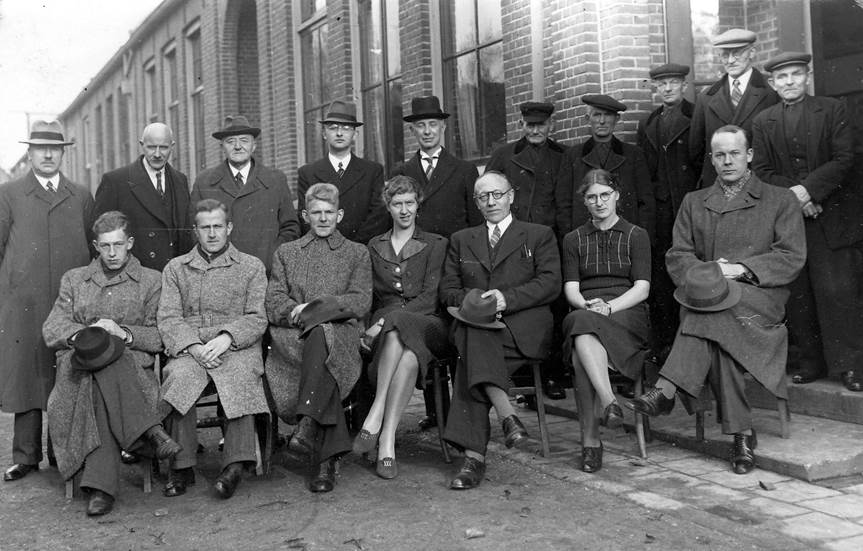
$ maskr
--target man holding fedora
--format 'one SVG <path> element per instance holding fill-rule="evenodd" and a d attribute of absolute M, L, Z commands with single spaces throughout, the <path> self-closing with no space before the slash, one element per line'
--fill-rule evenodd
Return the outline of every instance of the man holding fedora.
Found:
<path fill-rule="evenodd" d="M 363 123 L 357 120 L 355 103 L 337 100 L 331 103 L 325 116 L 321 121 L 328 152 L 326 157 L 298 168 L 297 189 L 300 213 L 305 210 L 305 193 L 315 183 L 330 183 L 338 187 L 341 207 L 345 214 L 339 224 L 339 230 L 347 239 L 365 244 L 373 237 L 388 229 L 390 217 L 386 214 L 381 195 L 384 179 L 383 167 L 378 163 L 366 160 L 353 154 L 351 149 L 354 143 L 357 130 Z M 309 229 L 308 223 L 303 224 L 304 231 Z"/>
<path fill-rule="evenodd" d="M 549 306 L 561 292 L 561 274 L 558 247 L 553 231 L 547 226 L 523 222 L 514 218 L 511 212 L 515 192 L 505 176 L 497 172 L 487 172 L 475 182 L 474 197 L 485 219 L 485 224 L 456 232 L 451 238 L 439 291 L 441 301 L 456 319 L 453 331 L 453 341 L 460 354 L 453 384 L 453 395 L 444 437 L 465 453 L 463 465 L 451 483 L 452 489 L 469 489 L 479 485 L 484 476 L 486 448 L 490 437 L 489 408 L 493 407 L 501 420 L 507 448 L 526 443 L 527 433 L 515 413 L 507 392 L 511 385 L 509 376 L 529 360 L 541 360 L 548 356 L 551 347 L 553 320 Z"/>
<path fill-rule="evenodd" d="M 854 144 L 851 127 L 844 103 L 836 98 L 808 96 L 810 53 L 788 52 L 777 55 L 764 65 L 771 74 L 769 82 L 783 100 L 758 114 L 753 122 L 754 170 L 765 182 L 790 189 L 796 195 L 806 228 L 807 256 L 806 266 L 791 288 L 792 298 L 788 307 L 788 322 L 794 354 L 790 359 L 793 383 L 806 384 L 828 374 L 840 379 L 850 391 L 863 391 L 863 345 L 858 334 L 863 322 L 863 302 L 859 282 L 863 274 L 863 251 L 859 248 L 863 237 L 863 225 L 859 220 L 863 205 L 860 187 L 853 174 Z"/>
<path fill-rule="evenodd" d="M 632 402 L 632 407 L 638 412 L 650 415 L 668 414 L 673 408 L 677 391 L 691 397 L 698 397 L 710 372 L 714 393 L 721 407 L 723 433 L 733 435 L 731 466 L 736 474 L 745 474 L 755 466 L 754 450 L 757 441 L 751 422 L 751 409 L 745 397 L 745 372 L 749 374 L 775 396 L 786 399 L 785 368 L 787 349 L 787 330 L 783 323 L 790 285 L 803 267 L 806 251 L 803 221 L 796 197 L 788 190 L 763 183 L 748 167 L 753 155 L 743 129 L 731 125 L 718 128 L 711 141 L 712 162 L 720 178 L 713 186 L 687 194 L 684 199 L 674 226 L 673 245 L 665 257 L 668 272 L 678 288 L 674 295 L 683 308 L 681 323 L 656 387 Z"/>
<path fill-rule="evenodd" d="M 219 140 L 226 159 L 223 163 L 202 172 L 197 177 L 191 194 L 190 207 L 190 220 L 194 218 L 195 205 L 202 199 L 214 199 L 224 204 L 230 209 L 233 226 L 230 242 L 240 251 L 254 256 L 261 260 L 269 272 L 273 253 L 280 244 L 296 239 L 300 233 L 300 228 L 286 176 L 282 171 L 265 166 L 253 157 L 260 128 L 252 127 L 244 115 L 226 116 L 223 128 L 211 134 L 215 139 Z"/>
<path fill-rule="evenodd" d="M 27 144 L 31 170 L 25 176 L 0 186 L 0 329 L 0 348 L 5 356 L 0 363 L 0 409 L 15 414 L 13 438 L 13 464 L 4 474 L 4 481 L 15 481 L 37 469 L 42 457 L 42 414 L 54 383 L 55 356 L 42 339 L 41 328 L 58 294 L 61 277 L 69 269 L 87 264 L 90 258 L 87 234 L 93 208 L 93 198 L 87 189 L 68 180 L 60 171 L 65 146 L 73 143 L 65 140 L 61 123 L 38 120 L 33 123 L 29 139 L 22 142 Z"/>
<path fill-rule="evenodd" d="M 697 96 L 693 113 L 689 138 L 690 158 L 701 178 L 699 188 L 712 187 L 717 176 L 711 159 L 709 141 L 717 129 L 724 125 L 735 125 L 742 128 L 751 136 L 752 124 L 755 115 L 778 101 L 778 96 L 768 85 L 766 78 L 754 68 L 756 33 L 740 28 L 729 30 L 714 38 L 712 45 L 719 50 L 719 58 L 726 72 L 712 85 Z"/>

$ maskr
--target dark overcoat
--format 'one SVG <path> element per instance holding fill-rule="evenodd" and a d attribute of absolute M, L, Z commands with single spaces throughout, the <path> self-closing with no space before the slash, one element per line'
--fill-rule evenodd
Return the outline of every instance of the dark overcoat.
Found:
<path fill-rule="evenodd" d="M 504 295 L 507 306 L 500 319 L 507 325 L 520 352 L 530 358 L 545 358 L 550 351 L 553 321 L 549 305 L 559 296 L 562 286 L 560 261 L 557 243 L 553 231 L 547 226 L 518 221 L 514 219 L 497 244 L 497 252 L 493 262 L 489 250 L 487 228 L 486 223 L 454 233 L 451 238 L 439 291 L 441 303 L 445 306 L 459 307 L 468 291 L 472 289 L 488 290 L 497 288 Z"/>
<path fill-rule="evenodd" d="M 515 197 L 512 207 L 512 213 L 520 220 L 544 225 L 555 228 L 555 188 L 564 154 L 568 148 L 556 141 L 549 139 L 541 147 L 547 154 L 550 162 L 537 167 L 529 151 L 531 146 L 526 137 L 504 145 L 494 150 L 485 171 L 494 170 L 506 175 L 510 183 L 516 190 Z"/>
<path fill-rule="evenodd" d="M 418 222 L 425 230 L 447 238 L 454 232 L 480 223 L 483 219 L 473 198 L 474 185 L 478 175 L 478 169 L 472 163 L 459 159 L 442 148 L 430 181 L 426 179 L 425 170 L 419 152 L 393 169 L 392 176 L 399 175 L 409 176 L 419 182 L 424 192 L 424 198 L 418 213 Z"/>
<path fill-rule="evenodd" d="M 765 184 L 753 174 L 750 183 L 727 204 L 722 190 L 718 184 L 686 195 L 674 226 L 673 245 L 666 255 L 666 264 L 670 277 L 679 288 L 683 283 L 687 270 L 695 264 L 724 258 L 730 263 L 741 263 L 753 273 L 756 283 L 741 283 L 742 297 L 738 304 L 724 311 L 704 313 L 683 309 L 679 332 L 715 342 L 769 391 L 779 397 L 788 397 L 784 381 L 787 350 L 787 330 L 784 324 L 785 306 L 789 296 L 788 286 L 797 276 L 805 263 L 806 249 L 802 215 L 795 195 L 788 190 Z M 692 361 L 705 361 L 702 357 Z"/>
<path fill-rule="evenodd" d="M 171 200 L 166 204 L 155 189 L 143 164 L 144 160 L 142 156 L 130 164 L 103 175 L 95 196 L 95 216 L 114 210 L 123 212 L 129 220 L 134 241 L 132 252 L 144 267 L 161 271 L 170 259 L 190 251 L 193 243 L 189 207 L 190 195 L 187 177 L 169 164 L 165 164 L 165 193 Z"/>
<path fill-rule="evenodd" d="M 596 149 L 596 143 L 592 137 L 580 145 L 572 147 L 564 154 L 555 191 L 557 230 L 559 235 L 564 235 L 587 222 L 590 218 L 589 212 L 577 192 L 587 172 L 594 169 L 604 168 L 613 174 L 618 180 L 621 190 L 617 208 L 620 216 L 645 229 L 652 241 L 655 234 L 655 203 L 650 176 L 644 155 L 638 147 L 622 142 L 614 136 L 611 141 L 611 151 L 604 166 Z"/>
<path fill-rule="evenodd" d="M 285 175 L 282 171 L 267 167 L 253 160 L 247 181 L 241 189 L 237 184 L 226 161 L 197 175 L 191 195 L 190 206 L 190 219 L 194 224 L 194 211 L 196 203 L 202 199 L 212 198 L 223 202 L 231 211 L 233 227 L 230 243 L 240 251 L 257 257 L 269 271 L 273 253 L 280 244 L 294 240 L 301 234 L 292 195 Z"/>
<path fill-rule="evenodd" d="M 323 323 L 328 353 L 326 367 L 335 380 L 342 399 L 346 398 L 358 379 L 362 365 L 359 352 L 359 339 L 363 329 L 362 321 L 369 314 L 372 298 L 372 279 L 368 248 L 349 240 L 337 231 L 327 239 L 318 239 L 310 232 L 293 242 L 280 246 L 274 257 L 273 268 L 267 291 L 266 305 L 272 339 L 272 348 L 266 360 L 267 378 L 279 417 L 289 424 L 295 424 L 299 393 L 303 346 L 304 341 L 300 337 L 302 330 L 291 321 L 290 315 L 294 307 L 326 295 L 336 296 L 340 307 L 351 313 L 351 318 L 345 321 Z"/>
<path fill-rule="evenodd" d="M 132 361 L 139 385 L 144 391 L 146 402 L 156 411 L 159 387 L 152 370 L 155 354 L 162 350 L 162 343 L 156 324 L 156 316 L 161 286 L 161 273 L 143 267 L 132 255 L 122 272 L 110 280 L 106 278 L 99 259 L 95 259 L 87 266 L 70 270 L 62 277 L 59 295 L 42 329 L 46 345 L 56 351 L 57 363 L 56 383 L 48 401 L 48 420 L 61 474 L 67 479 L 80 469 L 87 455 L 101 445 L 95 417 L 93 401 L 93 373 L 72 368 L 71 359 L 73 351 L 67 340 L 73 335 L 101 318 L 110 319 L 132 332 L 132 343 L 127 347 L 125 357 Z"/>
<path fill-rule="evenodd" d="M 58 190 L 52 193 L 44 189 L 31 171 L 19 179 L 0 185 L 0 349 L 3 355 L 0 365 L 0 406 L 6 412 L 22 412 L 34 409 L 45 409 L 55 376 L 55 360 L 53 351 L 46 346 L 42 336 L 42 326 L 58 294 L 62 276 L 69 269 L 86 265 L 90 259 L 88 238 L 93 209 L 93 198 L 87 189 L 71 182 L 61 174 Z"/>
<path fill-rule="evenodd" d="M 725 125 L 735 125 L 744 129 L 751 140 L 752 124 L 755 116 L 763 110 L 779 101 L 778 95 L 769 87 L 766 77 L 754 68 L 747 87 L 736 110 L 730 99 L 728 75 L 724 74 L 720 79 L 697 96 L 691 124 L 689 139 L 689 149 L 690 159 L 700 177 L 699 188 L 710 187 L 717 177 L 710 158 L 710 141 L 713 134 L 717 129 Z"/>
<path fill-rule="evenodd" d="M 387 213 L 381 196 L 384 180 L 383 166 L 378 163 L 364 159 L 352 154 L 347 169 L 340 180 L 327 157 L 298 168 L 298 182 L 297 187 L 299 211 L 305 210 L 305 193 L 313 185 L 319 183 L 330 183 L 337 186 L 340 192 L 339 207 L 344 210 L 344 217 L 339 223 L 339 231 L 349 240 L 365 244 L 374 236 L 386 230 L 391 222 L 391 218 Z M 308 231 L 308 225 L 303 221 L 303 232 Z"/>

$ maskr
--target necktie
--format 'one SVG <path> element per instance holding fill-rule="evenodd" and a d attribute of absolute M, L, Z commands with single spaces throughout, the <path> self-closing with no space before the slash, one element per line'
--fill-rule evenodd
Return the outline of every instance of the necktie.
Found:
<path fill-rule="evenodd" d="M 239 187 L 243 187 L 244 183 L 243 176 L 241 172 L 237 172 L 236 176 L 235 177 L 236 182 Z"/>
<path fill-rule="evenodd" d="M 340 162 L 338 163 L 337 176 L 340 181 L 342 177 L 345 172 L 343 165 L 344 164 Z"/>
<path fill-rule="evenodd" d="M 743 95 L 740 88 L 740 82 L 736 78 L 733 82 L 731 97 L 732 104 L 737 107 Z"/>
<path fill-rule="evenodd" d="M 162 173 L 163 172 L 159 171 L 156 174 L 156 188 L 158 192 L 161 197 L 164 197 L 164 190 L 162 180 Z"/>
<path fill-rule="evenodd" d="M 500 239 L 501 235 L 499 225 L 495 225 L 489 241 L 491 248 L 495 248 Z"/>
<path fill-rule="evenodd" d="M 434 167 L 433 165 L 434 161 L 437 157 L 423 157 L 423 161 L 427 162 L 429 164 L 428 165 L 425 171 L 425 175 L 427 180 L 429 180 Z"/>
<path fill-rule="evenodd" d="M 46 185 L 47 190 L 50 192 L 54 193 L 57 191 L 56 190 L 52 182 L 49 180 Z"/>

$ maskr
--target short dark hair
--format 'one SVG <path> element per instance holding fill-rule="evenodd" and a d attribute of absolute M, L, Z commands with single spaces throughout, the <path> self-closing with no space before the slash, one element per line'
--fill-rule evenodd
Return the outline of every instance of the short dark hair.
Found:
<path fill-rule="evenodd" d="M 400 194 L 414 193 L 416 197 L 417 203 L 421 203 L 424 198 L 424 193 L 418 182 L 412 177 L 404 175 L 396 175 L 384 184 L 381 196 L 385 205 L 389 204 L 393 197 Z"/>
<path fill-rule="evenodd" d="M 229 210 L 223 202 L 210 198 L 200 200 L 196 203 L 194 219 L 196 224 L 196 218 L 198 213 L 205 212 L 209 212 L 217 210 L 222 210 L 225 214 L 226 222 L 231 222 L 231 215 Z"/>
<path fill-rule="evenodd" d="M 125 214 L 119 211 L 106 211 L 96 218 L 92 226 L 93 238 L 97 238 L 100 234 L 112 232 L 118 230 L 123 230 L 127 237 L 131 236 L 130 226 L 128 218 Z"/>
<path fill-rule="evenodd" d="M 580 185 L 577 190 L 578 194 L 583 196 L 592 185 L 599 184 L 610 187 L 615 191 L 620 191 L 620 184 L 616 177 L 610 172 L 604 169 L 593 169 L 586 173 Z"/>
<path fill-rule="evenodd" d="M 713 137 L 720 133 L 728 133 L 735 134 L 742 133 L 746 144 L 746 149 L 750 148 L 751 141 L 748 133 L 745 129 L 738 126 L 728 124 L 730 125 L 725 125 L 717 129 L 711 136 L 710 141 L 712 142 Z"/>

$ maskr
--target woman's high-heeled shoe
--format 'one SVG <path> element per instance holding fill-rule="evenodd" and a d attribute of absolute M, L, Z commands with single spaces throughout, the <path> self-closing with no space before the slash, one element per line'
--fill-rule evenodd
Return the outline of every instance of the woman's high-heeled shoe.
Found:
<path fill-rule="evenodd" d="M 582 471 L 589 473 L 594 473 L 601 469 L 602 465 L 603 449 L 602 441 L 598 447 L 592 447 L 582 446 Z"/>
<path fill-rule="evenodd" d="M 377 444 L 380 432 L 373 434 L 363 428 L 355 438 L 352 447 L 354 453 L 360 455 L 368 453 L 374 450 Z"/>
<path fill-rule="evenodd" d="M 610 429 L 616 429 L 623 425 L 624 419 L 622 409 L 616 400 L 612 402 L 605 408 L 601 424 Z"/>

